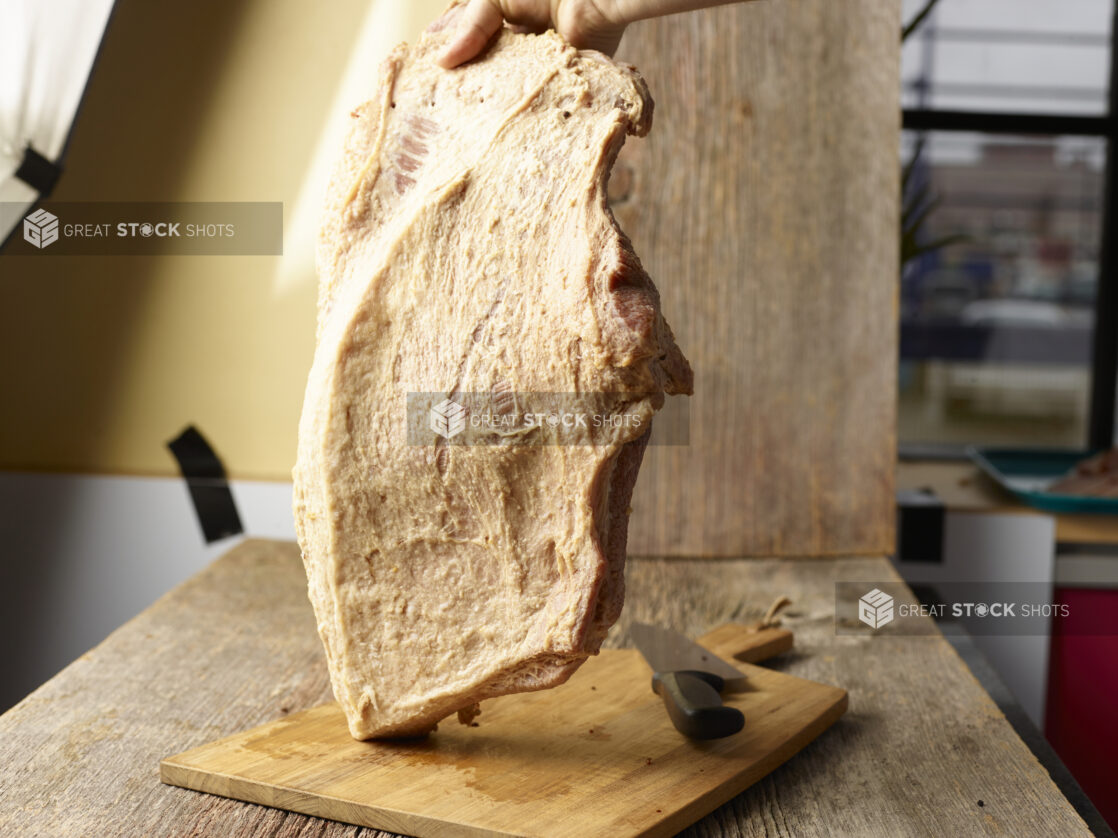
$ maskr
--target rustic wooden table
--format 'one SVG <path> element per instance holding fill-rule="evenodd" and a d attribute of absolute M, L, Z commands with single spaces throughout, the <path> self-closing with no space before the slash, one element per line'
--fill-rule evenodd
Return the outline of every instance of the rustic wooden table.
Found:
<path fill-rule="evenodd" d="M 384 833 L 160 785 L 159 759 L 332 698 L 295 544 L 257 540 L 244 542 L 111 635 L 0 718 L 0 836 L 376 836 Z M 836 636 L 833 625 L 835 580 L 889 581 L 897 577 L 884 559 L 692 561 L 643 559 L 629 562 L 626 612 L 609 641 L 622 645 L 629 620 L 663 621 L 695 635 L 723 622 L 756 620 L 775 596 L 786 593 L 796 601 L 784 621 L 796 634 L 796 650 L 770 664 L 800 676 L 843 686 L 850 693 L 850 709 L 844 718 L 784 766 L 688 830 L 687 836 L 935 836 L 948 835 L 1079 836 L 1091 833 L 943 636 Z"/>

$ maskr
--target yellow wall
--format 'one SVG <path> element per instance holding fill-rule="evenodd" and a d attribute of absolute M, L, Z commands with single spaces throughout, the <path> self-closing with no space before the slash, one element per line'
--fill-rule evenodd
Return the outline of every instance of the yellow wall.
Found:
<path fill-rule="evenodd" d="M 388 45 L 412 39 L 447 0 L 338 0 L 323 5 L 297 0 L 198 0 L 189 3 L 120 0 L 75 130 L 64 174 L 53 200 L 221 200 L 284 201 L 285 257 L 5 257 L 0 260 L 0 356 L 3 362 L 0 468 L 162 474 L 176 471 L 164 443 L 193 422 L 208 436 L 234 477 L 287 479 L 294 456 L 298 415 L 313 348 L 315 294 L 308 220 L 313 229 L 323 158 L 336 150 L 338 118 L 372 91 L 374 65 Z"/>

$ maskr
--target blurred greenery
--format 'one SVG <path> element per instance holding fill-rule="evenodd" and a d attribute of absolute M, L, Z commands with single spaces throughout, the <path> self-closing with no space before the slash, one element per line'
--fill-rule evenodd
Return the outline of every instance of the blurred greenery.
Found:
<path fill-rule="evenodd" d="M 945 236 L 924 242 L 923 227 L 928 218 L 941 203 L 941 197 L 932 195 L 930 185 L 925 184 L 917 188 L 910 188 L 914 173 L 922 155 L 925 145 L 925 140 L 922 136 L 916 143 L 911 158 L 903 167 L 901 181 L 902 207 L 900 225 L 901 230 L 900 263 L 902 267 L 910 261 L 922 255 L 968 239 L 967 235 L 959 234 Z"/>
<path fill-rule="evenodd" d="M 910 187 L 925 147 L 925 140 L 923 136 L 916 143 L 911 157 L 903 167 L 901 181 L 900 260 L 901 269 L 911 260 L 925 254 L 968 239 L 965 235 L 959 234 L 942 237 L 924 242 L 923 227 L 941 201 L 940 197 L 932 195 L 929 185 L 925 184 L 915 189 Z M 921 26 L 940 0 L 929 0 L 901 31 L 902 44 Z"/>

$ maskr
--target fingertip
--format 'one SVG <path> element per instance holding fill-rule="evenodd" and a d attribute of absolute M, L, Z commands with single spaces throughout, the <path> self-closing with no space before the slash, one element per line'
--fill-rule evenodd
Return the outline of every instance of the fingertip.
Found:
<path fill-rule="evenodd" d="M 447 45 L 439 55 L 437 59 L 437 64 L 445 69 L 454 69 L 469 58 L 463 54 L 459 38 L 455 37 L 450 44 Z"/>
<path fill-rule="evenodd" d="M 437 63 L 445 69 L 452 69 L 470 60 L 480 54 L 494 34 L 502 27 L 504 20 L 502 13 L 490 0 L 471 0 L 450 42 L 437 59 Z"/>
<path fill-rule="evenodd" d="M 482 49 L 487 39 L 479 39 L 476 35 L 476 31 L 472 29 L 466 32 L 458 32 L 437 59 L 439 65 L 446 69 L 452 69 L 474 58 Z"/>

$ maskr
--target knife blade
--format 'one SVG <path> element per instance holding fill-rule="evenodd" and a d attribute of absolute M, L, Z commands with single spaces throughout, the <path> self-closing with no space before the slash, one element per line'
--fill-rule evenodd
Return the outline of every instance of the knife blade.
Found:
<path fill-rule="evenodd" d="M 744 725 L 744 717 L 741 711 L 723 704 L 720 693 L 725 690 L 736 691 L 746 688 L 746 675 L 678 632 L 662 627 L 636 622 L 632 627 L 631 634 L 639 650 L 653 670 L 652 690 L 661 697 L 675 727 L 686 736 L 697 739 L 721 738 L 740 731 Z"/>

